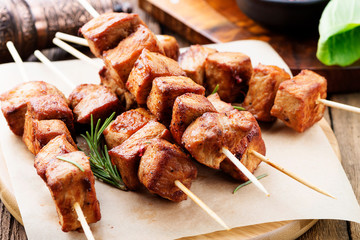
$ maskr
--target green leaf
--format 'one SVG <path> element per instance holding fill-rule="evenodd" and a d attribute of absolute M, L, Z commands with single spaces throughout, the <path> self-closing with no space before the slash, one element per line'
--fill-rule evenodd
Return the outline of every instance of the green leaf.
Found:
<path fill-rule="evenodd" d="M 240 111 L 244 111 L 245 109 L 245 108 L 238 106 L 234 106 L 233 104 L 233 108 Z"/>
<path fill-rule="evenodd" d="M 65 161 L 74 165 L 79 168 L 83 173 L 84 171 L 85 170 L 81 167 L 83 166 L 81 166 L 77 163 L 69 159 L 59 156 L 57 156 L 57 159 L 64 161 Z"/>
<path fill-rule="evenodd" d="M 250 180 L 246 182 L 239 185 L 239 186 L 234 189 L 233 194 L 234 194 L 241 188 L 252 183 Z M 257 177 L 255 177 L 259 180 L 269 175 L 266 174 L 263 174 Z"/>
<path fill-rule="evenodd" d="M 360 59 L 360 0 L 331 0 L 324 10 L 320 20 L 319 30 L 320 36 L 319 43 L 318 41 L 317 57 L 321 62 L 327 65 L 336 65 L 345 66 L 350 65 L 359 59 Z"/>
<path fill-rule="evenodd" d="M 219 84 L 217 84 L 215 88 L 211 94 L 210 95 L 214 94 L 218 91 L 219 87 Z"/>

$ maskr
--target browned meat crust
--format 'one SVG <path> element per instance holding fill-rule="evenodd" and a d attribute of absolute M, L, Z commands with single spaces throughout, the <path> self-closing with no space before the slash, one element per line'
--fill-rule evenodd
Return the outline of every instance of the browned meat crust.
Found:
<path fill-rule="evenodd" d="M 164 50 L 166 56 L 177 61 L 179 56 L 179 46 L 177 41 L 175 37 L 167 35 L 156 35 Z"/>
<path fill-rule="evenodd" d="M 159 77 L 153 80 L 152 88 L 147 100 L 147 106 L 152 114 L 156 116 L 158 120 L 167 126 L 170 125 L 173 106 L 176 98 L 181 95 L 187 93 L 193 93 L 201 95 L 205 95 L 205 88 L 197 84 L 189 78 L 185 77 L 172 76 L 170 77 Z"/>
<path fill-rule="evenodd" d="M 164 54 L 163 49 L 156 37 L 148 28 L 142 25 L 139 25 L 136 31 L 120 42 L 117 47 L 110 50 L 104 52 L 103 57 L 106 68 L 110 71 L 111 76 L 118 75 L 118 78 L 125 84 L 132 69 L 136 60 L 137 60 L 143 49 L 147 49 L 153 52 L 158 52 Z"/>
<path fill-rule="evenodd" d="M 188 50 L 180 55 L 179 59 L 179 63 L 181 67 L 186 73 L 187 76 L 192 79 L 197 83 L 201 85 L 204 85 L 205 81 L 204 82 L 205 74 L 205 63 L 206 59 L 209 54 L 217 52 L 215 49 L 210 48 L 199 45 L 192 45 Z"/>
<path fill-rule="evenodd" d="M 88 223 L 93 223 L 98 221 L 101 217 L 99 203 L 97 199 L 94 185 L 95 181 L 88 158 L 84 153 L 76 150 L 66 139 L 64 135 L 55 138 L 48 143 L 40 152 L 36 158 L 35 165 L 39 174 L 47 185 L 54 200 L 60 223 L 64 232 L 75 230 L 81 227 L 78 217 L 73 208 L 74 204 L 77 202 L 80 206 Z M 57 155 L 75 162 L 83 168 L 84 172 L 83 172 L 76 166 L 68 162 L 57 159 Z M 41 162 L 41 164 L 36 164 L 37 162 Z"/>
<path fill-rule="evenodd" d="M 140 185 L 138 177 L 138 169 L 141 157 L 148 146 L 149 146 L 153 139 L 159 138 L 170 139 L 171 135 L 164 125 L 153 121 L 151 121 L 142 128 L 135 133 L 133 135 L 120 145 L 110 150 L 109 153 L 111 160 L 117 167 L 126 186 L 131 190 L 136 190 Z"/>
<path fill-rule="evenodd" d="M 210 93 L 214 90 L 217 85 L 219 85 L 219 89 L 217 92 L 223 101 L 232 103 L 244 97 L 247 90 L 248 83 L 252 75 L 253 71 L 251 61 L 247 55 L 240 53 L 222 52 L 217 53 L 213 53 L 208 56 L 205 64 L 206 82 L 208 93 Z"/>
<path fill-rule="evenodd" d="M 40 96 L 49 95 L 57 95 L 61 97 L 66 101 L 65 96 L 54 86 L 48 83 L 41 81 L 32 81 L 24 83 L 18 85 L 12 89 L 0 95 L 1 105 L 1 109 L 8 124 L 10 128 L 13 133 L 19 136 L 23 135 L 25 119 L 25 114 L 27 110 L 27 103 L 31 98 Z"/>
<path fill-rule="evenodd" d="M 73 133 L 74 131 L 74 121 L 73 114 L 67 103 L 63 98 L 58 95 L 47 95 L 33 98 L 28 102 L 27 107 L 27 112 L 31 117 L 33 119 L 41 120 L 45 120 L 58 119 L 63 121 L 66 125 L 70 132 Z"/>
<path fill-rule="evenodd" d="M 117 13 L 110 12 L 102 14 L 98 17 L 94 18 L 87 23 L 80 29 L 80 33 L 87 39 L 90 49 L 95 56 L 101 58 L 103 51 L 116 47 L 120 41 L 127 37 L 136 30 L 139 24 L 145 25 L 143 21 L 139 17 L 137 14 Z"/>
<path fill-rule="evenodd" d="M 91 115 L 93 115 L 94 123 L 100 118 L 104 120 L 108 117 L 114 112 L 119 112 L 121 108 L 120 103 L 115 93 L 109 88 L 101 85 L 93 84 L 82 84 L 73 90 L 74 91 L 70 94 L 69 98 L 74 114 L 76 122 L 82 124 L 90 124 L 91 120 Z"/>
<path fill-rule="evenodd" d="M 207 98 L 215 108 L 217 111 L 223 113 L 234 110 L 234 107 L 229 103 L 225 103 L 227 102 L 222 101 L 217 93 L 216 93 L 209 95 Z"/>
<path fill-rule="evenodd" d="M 157 139 L 152 141 L 151 145 L 146 150 L 141 159 L 138 174 L 140 182 L 152 193 L 157 194 L 164 198 L 177 202 L 187 199 L 187 195 L 178 188 L 174 183 L 177 180 L 184 184 L 188 188 L 190 188 L 192 180 L 196 178 L 197 174 L 197 170 L 195 166 L 192 162 L 189 156 L 182 151 L 181 148 L 162 139 Z"/>
<path fill-rule="evenodd" d="M 326 98 L 327 82 L 325 78 L 309 70 L 303 70 L 302 72 L 290 80 L 285 81 L 280 84 L 279 89 L 276 95 L 274 106 L 271 110 L 271 115 L 280 119 L 288 126 L 299 132 L 303 132 L 322 118 L 326 107 L 322 104 L 317 104 L 317 98 Z"/>
<path fill-rule="evenodd" d="M 151 120 L 156 120 L 155 116 L 154 116 L 144 108 L 140 108 L 127 111 L 118 116 L 103 132 L 107 146 L 111 149 L 122 144 L 126 140 L 132 135 L 144 126 Z"/>
<path fill-rule="evenodd" d="M 177 143 L 181 145 L 181 139 L 183 134 L 188 126 L 199 117 L 203 114 L 207 112 L 217 112 L 214 107 L 207 98 L 201 95 L 190 93 L 186 93 L 176 98 L 173 108 L 172 117 L 170 126 L 170 130 L 174 139 Z"/>
<path fill-rule="evenodd" d="M 247 93 L 246 97 L 243 103 L 243 107 L 253 114 L 255 118 L 259 121 L 273 121 L 276 119 L 270 113 L 271 109 L 274 104 L 276 93 L 281 82 L 285 81 L 290 79 L 290 75 L 280 68 L 276 66 L 266 65 L 259 64 L 254 70 L 254 74 L 249 83 L 249 89 Z"/>
<path fill-rule="evenodd" d="M 157 77 L 170 76 L 185 76 L 185 73 L 180 67 L 176 61 L 160 54 L 151 52 L 146 49 L 144 49 L 135 64 L 130 74 L 128 81 L 126 85 L 127 89 L 134 95 L 136 100 L 139 105 L 143 105 L 146 104 L 146 101 L 151 89 L 153 80 Z"/>

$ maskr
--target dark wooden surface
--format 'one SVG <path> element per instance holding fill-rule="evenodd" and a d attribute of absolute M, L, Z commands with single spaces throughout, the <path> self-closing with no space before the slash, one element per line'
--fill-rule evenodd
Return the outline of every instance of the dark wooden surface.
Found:
<path fill-rule="evenodd" d="M 339 110 L 331 109 L 326 112 L 325 118 L 331 126 L 337 138 L 340 147 L 342 158 L 342 164 L 352 185 L 353 189 L 359 202 L 360 200 L 360 115 Z M 344 240 L 348 239 L 355 240 L 360 240 L 360 224 L 336 220 L 320 220 L 318 223 L 302 236 L 298 240 L 311 240 L 315 239 L 328 240 Z M 0 201 L 0 240 L 22 240 L 27 239 L 23 226 L 15 220 Z M 133 0 L 134 11 L 140 14 L 143 19 L 154 32 L 158 33 L 174 35 L 179 42 L 181 47 L 189 46 L 190 42 L 160 25 L 150 16 L 137 8 L 137 1 Z M 355 93 L 351 94 L 331 94 L 328 99 L 360 107 L 360 93 Z M 47 56 L 53 59 L 66 59 L 70 57 L 59 49 L 53 49 L 46 52 Z M 35 60 L 32 56 L 29 60 Z"/>
<path fill-rule="evenodd" d="M 178 4 L 174 4 L 168 0 L 139 0 L 140 6 L 162 23 L 175 31 L 180 33 L 187 39 L 195 43 L 224 42 L 246 39 L 255 39 L 268 42 L 278 52 L 288 65 L 294 74 L 296 74 L 303 69 L 309 69 L 315 71 L 324 76 L 328 79 L 328 92 L 349 92 L 360 91 L 360 81 L 357 79 L 360 74 L 360 61 L 347 68 L 325 66 L 316 58 L 316 54 L 318 35 L 316 30 L 316 26 L 310 26 L 306 30 L 301 32 L 297 29 L 290 33 L 270 31 L 255 22 L 242 13 L 237 6 L 235 0 L 183 0 Z"/>

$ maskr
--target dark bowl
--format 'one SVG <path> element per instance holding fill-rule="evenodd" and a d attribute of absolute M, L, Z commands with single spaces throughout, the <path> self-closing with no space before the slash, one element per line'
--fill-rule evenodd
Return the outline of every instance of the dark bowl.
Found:
<path fill-rule="evenodd" d="M 238 5 L 242 12 L 255 21 L 267 27 L 280 30 L 301 31 L 307 30 L 312 31 L 317 30 L 320 18 L 323 10 L 329 1 L 330 0 L 236 0 Z"/>

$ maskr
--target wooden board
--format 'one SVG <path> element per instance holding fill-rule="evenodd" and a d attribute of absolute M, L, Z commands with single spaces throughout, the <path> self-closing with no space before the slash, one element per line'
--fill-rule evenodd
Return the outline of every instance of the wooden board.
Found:
<path fill-rule="evenodd" d="M 218 232 L 192 237 L 182 238 L 185 239 L 195 239 L 199 240 L 204 239 L 218 239 L 220 238 L 225 240 L 236 239 L 245 239 L 257 237 L 260 239 L 274 240 L 281 239 L 294 239 L 300 236 L 312 227 L 318 220 L 296 220 L 294 221 L 286 221 L 269 223 L 236 228 L 231 231 L 231 233 L 222 232 Z M 6 164 L 0 149 L 0 198 L 12 215 L 22 224 L 21 216 L 11 185 L 10 179 L 7 171 Z M 338 158 L 341 158 L 339 147 L 335 136 L 328 123 L 323 119 L 319 122 L 322 129 L 326 135 Z"/>
<path fill-rule="evenodd" d="M 175 1 L 165 0 L 139 0 L 139 6 L 144 10 L 152 15 L 159 21 L 174 31 L 180 34 L 193 43 L 197 43 L 201 44 L 214 42 L 216 43 L 247 39 L 254 39 L 266 41 L 276 50 L 285 61 L 295 75 L 303 69 L 310 69 L 315 71 L 324 76 L 328 79 L 328 92 L 349 92 L 360 91 L 360 82 L 357 77 L 360 76 L 360 61 L 349 67 L 344 68 L 340 67 L 331 67 L 323 65 L 316 57 L 316 53 L 318 36 L 313 34 L 309 36 L 299 35 L 288 35 L 272 32 L 259 25 L 244 15 L 237 6 L 235 0 L 199 0 L 195 1 L 191 0 L 180 0 L 178 4 L 174 4 Z"/>

